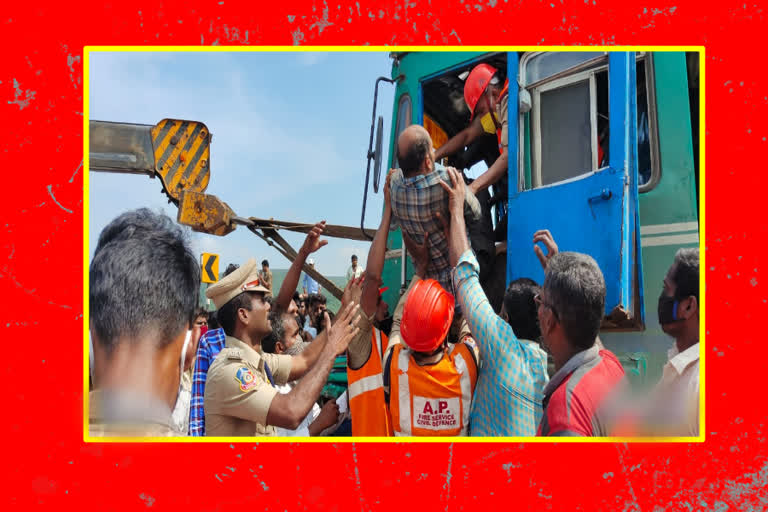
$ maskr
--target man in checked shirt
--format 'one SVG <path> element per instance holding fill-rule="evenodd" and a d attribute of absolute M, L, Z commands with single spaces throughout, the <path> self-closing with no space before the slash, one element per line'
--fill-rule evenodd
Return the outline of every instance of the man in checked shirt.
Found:
<path fill-rule="evenodd" d="M 430 261 L 426 270 L 425 279 L 436 279 L 448 293 L 454 293 L 451 277 L 452 266 L 448 257 L 448 242 L 440 221 L 448 218 L 448 195 L 440 184 L 441 180 L 449 183 L 448 169 L 435 167 L 435 153 L 429 133 L 421 125 L 410 125 L 400 135 L 397 142 L 398 160 L 401 169 L 394 170 L 390 179 L 390 190 L 393 219 L 393 224 L 400 226 L 405 234 L 418 243 L 424 242 L 428 246 Z M 464 215 L 473 220 L 480 219 L 481 209 L 478 201 L 469 189 L 465 189 Z M 460 309 L 457 303 L 454 321 L 454 331 L 459 328 L 461 321 Z"/>

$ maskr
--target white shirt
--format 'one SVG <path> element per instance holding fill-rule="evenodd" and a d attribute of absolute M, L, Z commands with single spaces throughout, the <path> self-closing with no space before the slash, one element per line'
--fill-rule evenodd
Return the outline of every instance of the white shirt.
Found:
<path fill-rule="evenodd" d="M 194 364 L 189 370 L 185 371 L 182 375 L 179 393 L 175 407 L 172 413 L 172 425 L 176 430 L 184 435 L 188 435 L 190 410 L 191 402 L 192 376 Z"/>
<path fill-rule="evenodd" d="M 356 279 L 360 277 L 363 271 L 362 267 L 358 264 L 354 269 L 351 265 L 347 271 L 346 276 L 347 282 L 354 278 Z"/>
<path fill-rule="evenodd" d="M 662 377 L 656 388 L 655 412 L 657 420 L 664 426 L 672 430 L 672 435 L 683 436 L 699 436 L 699 342 L 692 346 L 680 353 L 675 343 L 668 351 L 668 360 L 663 369 Z"/>
<path fill-rule="evenodd" d="M 317 403 L 314 403 L 312 409 L 302 421 L 296 430 L 290 430 L 278 427 L 276 428 L 278 436 L 309 437 L 310 435 L 309 430 L 309 426 L 317 417 L 320 413 L 321 410 Z M 288 394 L 292 389 L 291 383 L 289 383 L 284 385 L 275 387 L 280 394 Z"/>

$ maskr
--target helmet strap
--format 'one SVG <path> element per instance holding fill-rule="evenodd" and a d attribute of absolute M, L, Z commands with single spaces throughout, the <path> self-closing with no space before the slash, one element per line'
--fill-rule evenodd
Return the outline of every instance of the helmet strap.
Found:
<path fill-rule="evenodd" d="M 442 356 L 438 359 L 433 361 L 431 360 L 440 353 L 444 352 L 446 348 L 446 344 L 444 340 L 433 352 L 429 353 L 413 352 L 414 358 L 419 366 L 435 364 L 441 360 L 442 360 Z"/>
<path fill-rule="evenodd" d="M 493 121 L 497 131 L 502 128 L 501 124 L 497 120 L 494 107 L 492 109 L 490 98 L 489 88 L 487 88 L 483 95 L 488 111 L 492 120 Z"/>

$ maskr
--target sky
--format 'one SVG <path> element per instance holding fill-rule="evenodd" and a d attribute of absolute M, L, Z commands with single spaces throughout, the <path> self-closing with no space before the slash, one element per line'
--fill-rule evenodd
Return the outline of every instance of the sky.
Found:
<path fill-rule="evenodd" d="M 207 192 L 228 203 L 238 216 L 268 218 L 309 223 L 324 220 L 331 224 L 359 226 L 367 158 L 375 78 L 390 75 L 391 61 L 386 52 L 273 53 L 259 52 L 91 52 L 89 64 L 89 119 L 154 125 L 165 117 L 205 122 L 212 135 L 210 164 L 211 174 Z M 93 172 L 89 173 L 89 259 L 93 254 L 100 231 L 113 219 L 127 210 L 143 207 L 164 211 L 175 220 L 178 209 L 167 201 L 159 181 L 146 176 Z M 251 257 L 269 260 L 272 268 L 289 268 L 290 262 L 243 226 L 223 237 L 191 232 L 193 251 L 220 254 L 220 272 L 230 263 L 242 263 Z M 333 277 L 345 274 L 352 254 L 356 254 L 364 267 L 370 243 L 328 237 L 329 244 L 313 255 L 319 272 Z M 379 87 L 377 114 L 384 117 L 384 155 L 382 176 L 387 170 L 394 87 L 384 82 Z M 377 194 L 369 187 L 365 227 L 377 229 L 384 201 L 380 190 Z M 280 231 L 296 250 L 303 242 L 305 234 Z"/>

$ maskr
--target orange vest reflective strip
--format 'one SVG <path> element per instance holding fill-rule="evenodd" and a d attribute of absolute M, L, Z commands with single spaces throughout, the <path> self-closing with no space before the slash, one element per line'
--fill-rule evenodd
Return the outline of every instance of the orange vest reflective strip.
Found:
<path fill-rule="evenodd" d="M 413 358 L 412 353 L 408 348 L 398 344 L 393 347 L 392 360 L 390 367 L 390 382 L 398 389 L 392 389 L 390 396 L 390 412 L 395 436 L 458 436 L 467 434 L 472 397 L 477 379 L 477 370 L 475 361 L 468 347 L 462 343 L 450 345 L 450 353 L 435 365 L 419 366 Z"/>
<path fill-rule="evenodd" d="M 375 344 L 379 350 L 379 354 L 383 354 L 386 349 L 386 338 L 387 340 L 386 334 L 375 328 L 373 328 L 373 335 Z"/>
<path fill-rule="evenodd" d="M 380 349 L 381 340 L 386 340 L 386 336 L 373 327 L 371 338 L 371 353 L 367 361 L 358 371 L 347 367 L 348 385 L 348 394 L 353 436 L 392 436 L 391 423 L 385 400 L 383 385 L 382 360 Z"/>

